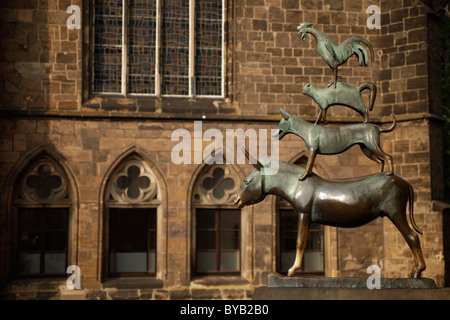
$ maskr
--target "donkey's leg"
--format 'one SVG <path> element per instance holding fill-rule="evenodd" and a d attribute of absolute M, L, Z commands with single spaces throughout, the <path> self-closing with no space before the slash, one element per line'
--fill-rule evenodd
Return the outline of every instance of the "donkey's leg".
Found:
<path fill-rule="evenodd" d="M 406 213 L 404 211 L 396 212 L 393 217 L 389 217 L 394 224 L 400 232 L 408 244 L 413 254 L 415 261 L 415 266 L 412 271 L 411 276 L 413 278 L 420 278 L 423 270 L 425 270 L 426 266 L 423 256 L 418 235 L 409 227 L 406 217 Z"/>
<path fill-rule="evenodd" d="M 306 247 L 308 236 L 309 231 L 310 221 L 309 215 L 304 214 L 300 212 L 298 222 L 298 230 L 296 248 L 296 257 L 293 266 L 289 269 L 288 274 L 289 278 L 290 277 L 294 276 L 297 269 L 301 267 L 303 255 Z"/>
<path fill-rule="evenodd" d="M 301 181 L 305 180 L 305 179 L 311 172 L 314 164 L 315 158 L 317 154 L 317 150 L 316 149 L 312 149 L 311 148 L 310 153 L 307 163 L 306 168 L 304 174 L 298 179 Z"/>

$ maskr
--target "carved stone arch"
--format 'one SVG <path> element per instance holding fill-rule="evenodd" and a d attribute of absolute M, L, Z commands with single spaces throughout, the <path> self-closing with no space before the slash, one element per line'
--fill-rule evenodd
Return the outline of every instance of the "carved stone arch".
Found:
<path fill-rule="evenodd" d="M 237 192 L 240 186 L 240 182 L 246 177 L 241 167 L 233 164 L 233 159 L 229 159 L 227 162 L 226 153 L 222 148 L 216 149 L 223 160 L 221 164 L 212 163 L 210 158 L 213 158 L 210 156 L 200 165 L 196 169 L 189 183 L 187 198 L 188 210 L 194 205 L 208 204 L 215 205 L 234 205 L 231 198 L 232 198 L 233 192 Z M 214 196 L 214 192 L 221 183 L 224 183 L 223 190 L 223 197 L 218 197 Z M 235 184 L 231 187 L 226 180 L 231 178 Z M 206 185 L 209 182 L 215 186 L 210 185 L 202 186 L 202 182 L 207 179 Z M 213 171 L 216 169 L 221 169 L 223 172 Z M 212 155 L 217 158 L 215 154 Z"/>
<path fill-rule="evenodd" d="M 148 165 L 138 157 L 134 156 L 130 156 L 123 161 L 113 172 L 109 178 L 106 188 L 106 192 L 104 200 L 106 204 L 142 204 L 159 203 L 159 190 L 156 178 Z"/>
<path fill-rule="evenodd" d="M 63 169 L 59 166 L 49 157 L 44 155 L 36 161 L 34 161 L 21 177 L 15 192 L 15 196 L 14 200 L 15 204 L 40 204 L 63 203 L 70 203 L 68 188 L 68 180 Z"/>
<path fill-rule="evenodd" d="M 25 153 L 15 164 L 9 172 L 2 187 L 0 211 L 4 212 L 6 218 L 5 229 L 2 235 L 11 244 L 6 250 L 6 261 L 11 264 L 10 273 L 14 272 L 17 252 L 18 213 L 20 208 L 68 208 L 68 235 L 67 264 L 78 264 L 79 222 L 79 192 L 76 180 L 66 158 L 56 149 L 52 145 L 42 144 Z"/>
<path fill-rule="evenodd" d="M 152 208 L 156 210 L 157 240 L 156 278 L 161 280 L 165 277 L 166 271 L 167 235 L 168 226 L 167 221 L 168 204 L 167 197 L 167 184 L 161 172 L 158 167 L 146 151 L 137 146 L 132 146 L 125 149 L 111 164 L 103 177 L 99 192 L 99 201 L 100 205 L 99 210 L 99 234 L 104 235 L 98 239 L 102 242 L 99 246 L 102 258 L 98 260 L 100 265 L 97 269 L 102 271 L 100 277 L 104 279 L 107 275 L 108 271 L 109 229 L 108 221 L 110 208 Z"/>
<path fill-rule="evenodd" d="M 5 180 L 5 183 L 3 189 L 2 203 L 6 204 L 7 207 L 13 205 L 15 200 L 15 193 L 20 182 L 27 170 L 34 170 L 29 167 L 34 165 L 38 168 L 38 163 L 44 163 L 46 159 L 54 164 L 51 168 L 60 175 L 63 175 L 67 183 L 67 195 L 73 205 L 77 207 L 79 198 L 78 189 L 75 177 L 70 167 L 67 163 L 67 159 L 51 145 L 43 144 L 31 150 L 22 156 L 16 163 L 9 173 Z M 29 201 L 32 201 L 29 196 Z M 63 194 L 61 191 L 59 195 Z"/>
<path fill-rule="evenodd" d="M 157 201 L 166 203 L 167 195 L 167 189 L 165 179 L 152 159 L 140 148 L 136 146 L 132 146 L 127 149 L 112 163 L 102 179 L 100 190 L 100 203 L 103 205 L 105 201 L 109 197 L 105 194 L 112 191 L 107 184 L 112 182 L 110 180 L 114 174 L 118 174 L 123 177 L 126 177 L 127 171 L 133 164 L 137 165 L 139 161 L 143 164 L 139 173 L 143 176 L 148 178 L 153 183 L 147 188 L 143 187 L 144 191 L 138 198 L 131 198 L 124 195 L 120 195 L 118 191 L 113 192 L 113 199 L 119 199 L 115 201 L 124 203 L 128 202 L 129 204 L 147 202 L 153 202 L 157 203 Z M 115 187 L 119 187 L 114 183 Z M 156 198 L 152 197 L 153 194 Z"/>
<path fill-rule="evenodd" d="M 233 205 L 233 198 L 239 189 L 240 188 L 239 181 L 239 177 L 229 165 L 223 164 L 216 164 L 204 168 L 203 172 L 200 175 L 194 186 L 192 197 L 192 203 L 196 205 Z"/>

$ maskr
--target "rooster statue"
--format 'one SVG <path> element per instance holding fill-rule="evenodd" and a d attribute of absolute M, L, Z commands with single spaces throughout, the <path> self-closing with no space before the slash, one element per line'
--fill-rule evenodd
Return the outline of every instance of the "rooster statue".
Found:
<path fill-rule="evenodd" d="M 374 59 L 374 55 L 373 48 L 367 40 L 359 37 L 352 37 L 343 41 L 339 46 L 336 46 L 330 38 L 326 34 L 319 30 L 311 27 L 313 24 L 309 22 L 304 22 L 297 27 L 298 33 L 303 41 L 308 33 L 312 34 L 317 43 L 317 50 L 319 54 L 324 60 L 334 71 L 334 83 L 335 89 L 338 76 L 337 71 L 338 67 L 343 64 L 355 53 L 358 57 L 359 66 L 364 62 L 364 66 L 368 64 L 368 53 L 365 47 L 360 44 L 361 43 L 365 44 L 370 49 L 372 62 Z"/>

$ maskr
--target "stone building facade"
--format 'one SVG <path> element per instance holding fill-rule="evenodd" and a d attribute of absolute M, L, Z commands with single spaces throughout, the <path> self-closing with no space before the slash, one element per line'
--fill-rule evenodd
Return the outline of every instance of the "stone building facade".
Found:
<path fill-rule="evenodd" d="M 239 165 L 236 145 L 202 153 L 210 143 L 205 135 L 208 129 L 218 129 L 221 133 L 255 130 L 256 135 L 250 135 L 248 147 L 267 140 L 267 155 L 271 155 L 270 129 L 276 129 L 281 118 L 278 108 L 309 121 L 315 121 L 319 109 L 301 90 L 309 81 L 323 88 L 334 76 L 317 52 L 312 36 L 303 41 L 297 34 L 297 25 L 308 20 L 338 43 L 352 36 L 362 36 L 371 42 L 376 57 L 365 68 L 353 57 L 338 71 L 343 80 L 354 85 L 367 81 L 375 82 L 379 92 L 369 121 L 388 128 L 393 112 L 398 120 L 394 131 L 382 135 L 382 148 L 394 157 L 395 171 L 414 185 L 414 219 L 424 234 L 420 237 L 427 268 L 422 276 L 434 279 L 439 286 L 445 286 L 445 261 L 450 258 L 444 254 L 442 151 L 438 15 L 419 0 L 390 1 L 322 0 L 314 1 L 286 0 L 192 1 L 184 6 L 172 1 L 154 1 L 156 7 L 138 11 L 140 1 L 18 0 L 1 3 L 0 191 L 0 282 L 3 297 L 20 299 L 75 298 L 100 299 L 249 299 L 255 287 L 265 285 L 270 272 L 281 271 L 291 239 L 281 237 L 283 203 L 272 195 L 257 205 L 236 209 L 231 198 L 252 168 L 248 162 Z M 331 277 L 366 277 L 369 265 L 379 265 L 382 277 L 408 277 L 414 265 L 412 254 L 401 235 L 388 219 L 379 219 L 357 229 L 318 228 L 320 263 L 312 268 L 316 275 Z M 343 154 L 317 157 L 314 171 L 325 178 L 351 178 L 378 172 L 378 166 L 354 146 Z M 309 155 L 301 138 L 288 136 L 279 142 L 279 159 L 304 165 Z M 328 110 L 329 127 L 363 120 L 350 109 L 337 106 Z M 175 163 L 172 152 L 182 140 L 174 132 L 190 133 L 188 163 Z M 64 269 L 75 264 L 81 275 L 81 289 L 68 290 Z M 380 29 L 368 29 L 369 5 L 380 7 Z M 135 43 L 154 26 L 156 43 L 141 50 Z M 170 42 L 178 33 L 188 32 L 177 44 L 178 56 L 170 54 Z M 172 60 L 182 55 L 180 48 L 185 48 L 185 71 Z M 209 160 L 221 158 L 223 153 L 230 164 L 209 164 Z M 194 26 L 203 33 L 188 33 Z M 236 149 L 234 155 L 227 156 L 227 149 Z M 193 131 L 201 124 L 200 136 Z M 145 54 L 155 57 L 149 64 Z M 144 15 L 153 11 L 154 19 Z M 219 40 L 211 45 L 215 35 Z"/>

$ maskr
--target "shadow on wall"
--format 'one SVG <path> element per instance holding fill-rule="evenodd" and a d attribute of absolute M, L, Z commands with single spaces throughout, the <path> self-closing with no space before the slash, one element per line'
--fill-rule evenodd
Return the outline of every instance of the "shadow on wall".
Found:
<path fill-rule="evenodd" d="M 3 77 L 0 84 L 1 88 L 0 93 L 0 107 L 10 109 L 47 109 L 49 101 L 51 88 L 49 78 L 50 68 L 50 57 L 48 48 L 51 44 L 47 10 L 39 10 L 37 2 L 28 4 L 26 8 L 19 10 L 15 8 L 4 8 L 1 10 L 0 17 L 2 21 L 1 31 L 2 37 L 2 42 L 1 55 L 3 59 L 2 70 Z"/>
<path fill-rule="evenodd" d="M 444 284 L 445 287 L 450 287 L 450 205 L 449 207 L 445 209 L 442 211 L 443 215 L 443 247 L 445 263 L 445 267 Z"/>

